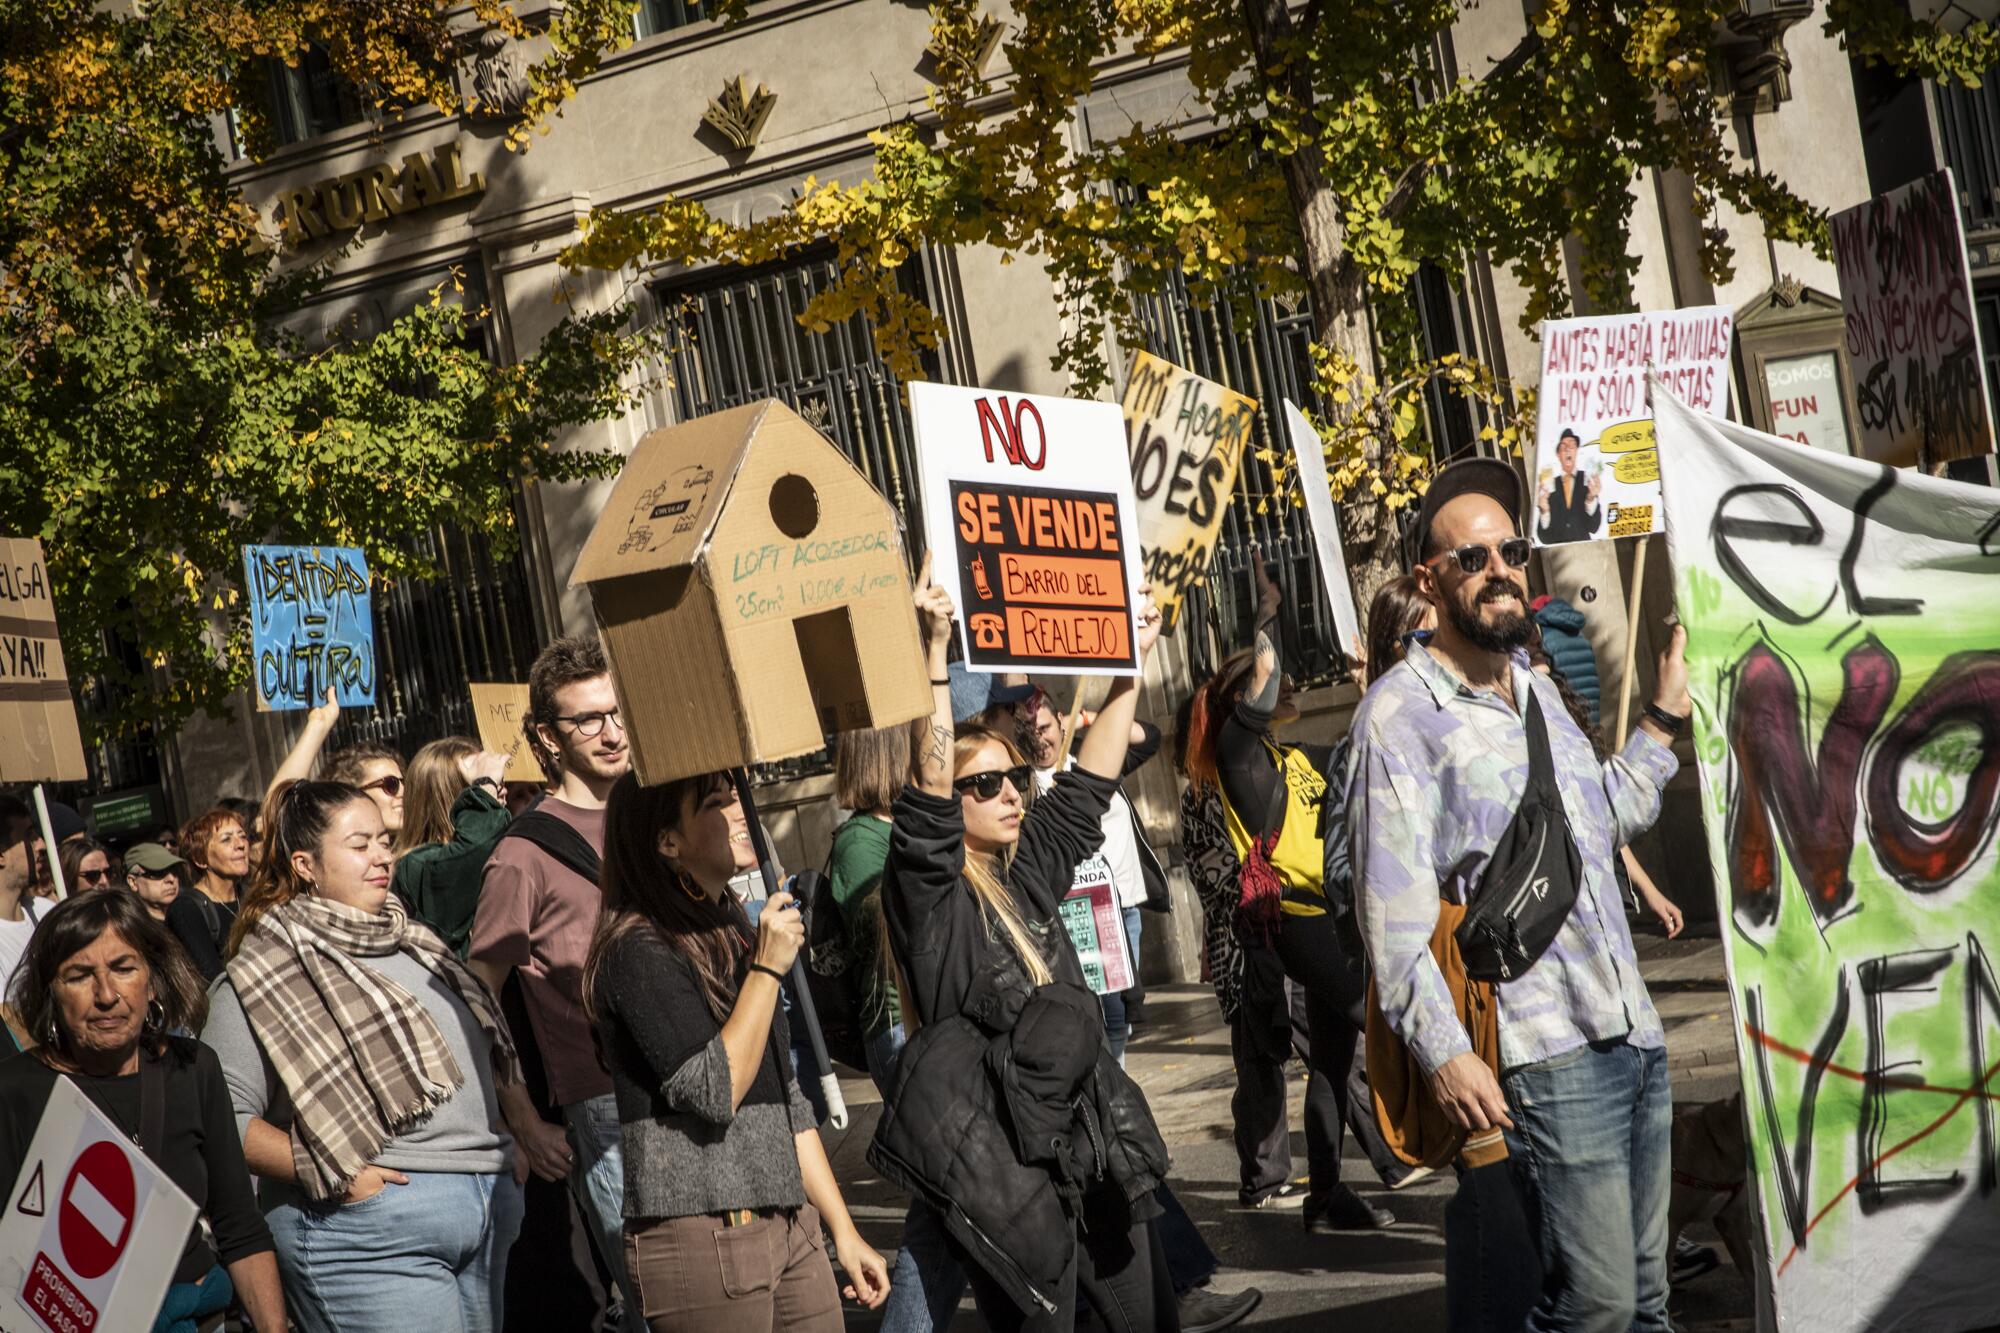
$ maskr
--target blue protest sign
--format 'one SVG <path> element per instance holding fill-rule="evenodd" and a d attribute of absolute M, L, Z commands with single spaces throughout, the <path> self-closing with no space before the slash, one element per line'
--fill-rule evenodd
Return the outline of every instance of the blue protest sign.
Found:
<path fill-rule="evenodd" d="M 376 677 L 369 575 L 365 553 L 355 547 L 257 545 L 243 547 L 253 638 L 253 680 L 259 708 L 274 711 L 307 708 L 322 704 L 327 686 L 335 686 L 341 706 L 373 705 Z"/>

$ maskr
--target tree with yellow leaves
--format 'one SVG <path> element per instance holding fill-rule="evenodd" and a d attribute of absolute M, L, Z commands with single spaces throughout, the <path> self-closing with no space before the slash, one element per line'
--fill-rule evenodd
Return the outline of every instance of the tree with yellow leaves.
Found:
<path fill-rule="evenodd" d="M 1459 358 L 1429 361 L 1420 352 L 1408 284 L 1422 264 L 1456 275 L 1472 252 L 1510 270 L 1527 292 L 1526 325 L 1571 309 L 1563 246 L 1577 242 L 1581 283 L 1595 309 L 1630 308 L 1637 261 L 1628 244 L 1633 182 L 1643 171 L 1678 171 L 1691 183 L 1709 275 L 1725 280 L 1734 259 L 1716 216 L 1723 204 L 1759 219 L 1771 237 L 1825 248 L 1825 213 L 1727 150 L 1728 94 L 1712 78 L 1710 40 L 1733 0 L 1543 0 L 1520 46 L 1476 79 L 1459 77 L 1436 56 L 1470 0 L 1014 0 L 1001 73 L 985 75 L 979 0 L 935 0 L 930 9 L 938 83 L 927 115 L 877 132 L 873 179 L 845 184 L 811 181 L 788 209 L 742 227 L 723 223 L 689 200 L 594 216 L 570 262 L 608 268 L 642 262 L 756 264 L 817 243 L 835 246 L 842 280 L 818 295 L 800 319 L 826 325 L 860 312 L 873 322 L 880 351 L 907 377 L 943 332 L 939 317 L 896 285 L 895 269 L 918 245 L 984 245 L 1042 261 L 1055 279 L 1067 319 L 1054 359 L 1083 394 L 1107 382 L 1109 340 L 1144 345 L 1134 300 L 1178 274 L 1198 299 L 1228 292 L 1311 297 L 1329 473 L 1350 527 L 1347 546 L 1364 598 L 1397 564 L 1392 513 L 1422 491 L 1431 463 L 1421 400 L 1436 385 L 1479 404 L 1487 437 L 1511 446 L 1518 428 L 1509 393 L 1486 368 Z M 1817 18 L 1857 56 L 1926 76 L 1974 81 L 2000 54 L 1993 27 L 1976 22 L 1954 33 L 1913 18 L 1902 0 L 1829 0 Z M 1079 147 L 1069 125 L 1100 66 L 1129 51 L 1184 51 L 1197 111 Z M 1205 116 L 1213 131 L 1191 137 L 1187 125 Z"/>
<path fill-rule="evenodd" d="M 520 23 L 497 0 L 157 0 L 114 6 L 87 0 L 0 0 L 0 532 L 44 539 L 71 679 L 102 681 L 112 709 L 95 719 L 108 729 L 172 728 L 197 708 L 215 709 L 248 675 L 240 545 L 305 539 L 365 547 L 375 571 L 391 578 L 432 574 L 423 538 L 440 521 L 509 541 L 515 484 L 524 477 L 571 478 L 615 468 L 616 458 L 550 450 L 560 428 L 622 411 L 630 399 L 620 380 L 645 352 L 614 312 L 567 321 L 529 361 L 496 367 L 469 344 L 474 319 L 452 284 L 370 341 L 308 348 L 275 322 L 310 293 L 319 269 L 283 273 L 254 213 L 236 197 L 211 118 L 235 108 L 253 156 L 264 148 L 262 91 L 270 62 L 295 63 L 314 46 L 386 116 L 413 104 L 467 110 L 452 74 L 464 40 L 491 25 L 519 35 Z M 601 52 L 629 37 L 631 0 L 572 0 L 555 15 L 516 136 L 553 114 Z"/>

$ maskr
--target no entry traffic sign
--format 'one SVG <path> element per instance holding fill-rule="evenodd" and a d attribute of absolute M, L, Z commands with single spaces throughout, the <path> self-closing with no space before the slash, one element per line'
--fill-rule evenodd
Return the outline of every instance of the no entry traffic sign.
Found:
<path fill-rule="evenodd" d="M 16 1180 L 5 1182 L 0 1219 L 0 1333 L 96 1333 L 151 1327 L 197 1214 L 196 1206 L 68 1079 L 56 1079 Z"/>
<path fill-rule="evenodd" d="M 58 1222 L 59 1241 L 71 1272 L 83 1279 L 98 1278 L 110 1270 L 123 1252 L 131 1230 L 135 1199 L 135 1179 L 126 1152 L 110 1141 L 99 1141 L 84 1149 L 71 1168 L 63 1193 Z"/>

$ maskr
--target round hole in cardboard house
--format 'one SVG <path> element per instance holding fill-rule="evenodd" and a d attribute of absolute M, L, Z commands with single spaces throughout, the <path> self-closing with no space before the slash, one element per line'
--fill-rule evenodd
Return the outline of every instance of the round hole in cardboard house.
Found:
<path fill-rule="evenodd" d="M 770 511 L 773 522 L 785 536 L 801 540 L 814 530 L 819 520 L 819 501 L 816 491 L 808 479 L 796 474 L 785 474 L 773 484 L 769 498 Z"/>

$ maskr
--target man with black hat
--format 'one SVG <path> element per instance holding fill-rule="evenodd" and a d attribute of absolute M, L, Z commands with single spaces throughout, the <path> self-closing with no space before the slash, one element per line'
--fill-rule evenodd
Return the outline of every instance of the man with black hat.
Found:
<path fill-rule="evenodd" d="M 1511 1178 L 1542 1264 L 1527 1330 L 1666 1330 L 1670 1099 L 1662 1027 L 1640 975 L 1613 868 L 1617 848 L 1652 824 L 1677 762 L 1670 745 L 1688 715 L 1683 630 L 1676 626 L 1639 728 L 1616 757 L 1600 765 L 1550 681 L 1527 668 L 1529 544 L 1516 527 L 1523 492 L 1517 472 L 1499 460 L 1471 459 L 1446 467 L 1432 483 L 1405 543 L 1417 589 L 1437 610 L 1437 630 L 1373 685 L 1354 721 L 1348 809 L 1356 899 L 1381 1014 L 1424 1073 L 1438 1108 L 1467 1136 L 1503 1130 Z M 1443 902 L 1466 913 L 1450 940 L 1470 979 L 1492 983 L 1497 1013 L 1497 1060 L 1481 1060 L 1431 947 Z"/>

